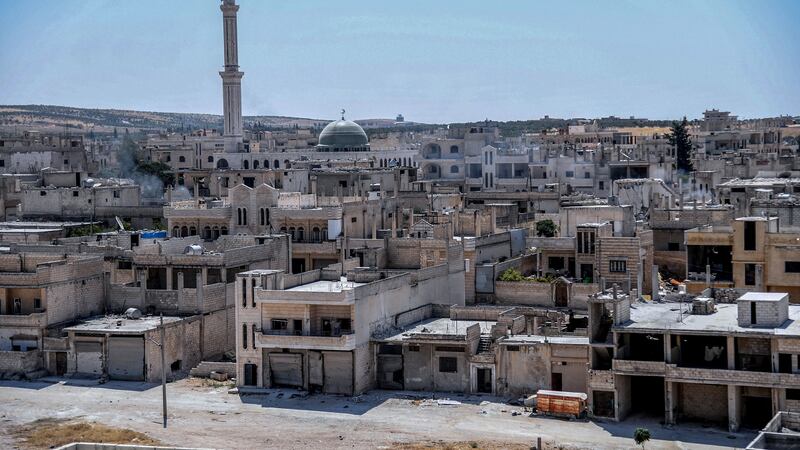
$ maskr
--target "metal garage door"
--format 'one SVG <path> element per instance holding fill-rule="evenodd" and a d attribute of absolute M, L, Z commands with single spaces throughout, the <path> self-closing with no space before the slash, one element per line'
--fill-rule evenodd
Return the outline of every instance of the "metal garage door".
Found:
<path fill-rule="evenodd" d="M 140 337 L 110 337 L 108 341 L 109 345 L 108 356 L 108 369 L 109 377 L 113 379 L 144 381 L 144 340 Z"/>
<path fill-rule="evenodd" d="M 288 386 L 303 387 L 302 355 L 298 354 L 282 353 L 270 353 L 269 357 L 271 380 L 273 386 Z"/>
<path fill-rule="evenodd" d="M 76 354 L 76 372 L 85 375 L 102 376 L 102 345 L 98 342 L 75 342 Z"/>
<path fill-rule="evenodd" d="M 353 354 L 350 352 L 323 352 L 324 364 L 324 377 L 323 392 L 328 393 L 343 394 L 352 395 L 353 391 Z"/>

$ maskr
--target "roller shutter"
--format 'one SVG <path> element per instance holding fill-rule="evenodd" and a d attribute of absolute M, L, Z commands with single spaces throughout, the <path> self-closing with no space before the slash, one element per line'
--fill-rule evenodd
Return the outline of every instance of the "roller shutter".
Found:
<path fill-rule="evenodd" d="M 323 352 L 324 368 L 324 377 L 323 392 L 327 393 L 352 395 L 353 391 L 353 354 L 350 352 Z"/>
<path fill-rule="evenodd" d="M 298 354 L 282 353 L 270 353 L 269 357 L 271 380 L 272 386 L 284 386 L 303 387 L 302 355 Z"/>
<path fill-rule="evenodd" d="M 108 360 L 108 369 L 109 377 L 113 379 L 144 381 L 144 340 L 140 337 L 110 337 L 108 341 L 109 345 Z"/>
<path fill-rule="evenodd" d="M 102 375 L 102 345 L 98 342 L 75 342 L 76 356 L 76 371 L 78 374 L 98 377 Z"/>

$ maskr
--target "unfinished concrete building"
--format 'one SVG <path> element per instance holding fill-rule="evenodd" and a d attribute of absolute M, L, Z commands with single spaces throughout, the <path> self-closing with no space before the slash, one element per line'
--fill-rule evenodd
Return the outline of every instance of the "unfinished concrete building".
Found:
<path fill-rule="evenodd" d="M 600 293 L 591 300 L 590 315 L 591 369 L 589 373 L 589 400 L 594 415 L 621 420 L 636 413 L 661 418 L 668 424 L 697 421 L 723 425 L 734 431 L 740 427 L 761 428 L 779 410 L 796 411 L 800 404 L 800 368 L 798 364 L 800 337 L 800 307 L 790 305 L 786 293 L 747 293 L 732 304 L 714 304 L 712 299 L 696 298 L 693 304 L 658 303 L 631 303 L 629 297 L 615 292 Z"/>
<path fill-rule="evenodd" d="M 60 325 L 85 317 L 105 312 L 103 264 L 102 257 L 86 255 L 70 255 L 50 253 L 2 253 L 0 259 L 0 372 L 21 374 L 34 372 L 43 368 L 60 376 L 67 372 L 65 349 L 52 344 L 50 337 Z"/>
<path fill-rule="evenodd" d="M 686 231 L 687 290 L 692 293 L 698 293 L 707 287 L 728 288 L 732 287 L 744 289 L 772 292 L 787 292 L 792 302 L 800 302 L 800 257 L 798 253 L 798 241 L 800 237 L 798 230 L 790 228 L 781 228 L 778 217 L 742 217 L 733 221 L 731 226 L 705 226 Z"/>

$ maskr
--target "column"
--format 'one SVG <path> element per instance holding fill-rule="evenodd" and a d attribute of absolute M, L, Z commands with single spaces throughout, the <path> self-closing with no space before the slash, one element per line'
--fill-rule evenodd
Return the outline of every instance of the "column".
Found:
<path fill-rule="evenodd" d="M 728 425 L 730 433 L 738 431 L 741 419 L 740 396 L 740 390 L 739 386 L 733 385 L 728 385 Z"/>
<path fill-rule="evenodd" d="M 302 335 L 307 336 L 311 335 L 311 316 L 310 311 L 311 305 L 306 304 L 304 309 L 303 330 Z"/>
<path fill-rule="evenodd" d="M 665 424 L 670 425 L 675 425 L 675 406 L 674 402 L 675 392 L 675 382 L 669 381 L 665 381 Z"/>
<path fill-rule="evenodd" d="M 735 336 L 727 336 L 726 346 L 727 352 L 727 365 L 729 370 L 735 370 L 736 361 L 735 360 Z"/>
<path fill-rule="evenodd" d="M 172 290 L 173 288 L 173 267 L 171 266 L 167 266 L 166 269 L 166 280 L 167 290 Z"/>
<path fill-rule="evenodd" d="M 203 311 L 204 295 L 204 281 L 203 283 L 204 275 L 201 271 L 196 274 L 196 307 L 197 311 Z"/>

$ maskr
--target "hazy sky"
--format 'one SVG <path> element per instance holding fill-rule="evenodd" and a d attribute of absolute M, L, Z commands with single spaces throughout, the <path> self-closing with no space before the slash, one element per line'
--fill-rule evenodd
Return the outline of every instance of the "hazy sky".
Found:
<path fill-rule="evenodd" d="M 705 108 L 721 108 L 744 117 L 800 114 L 800 0 L 731 1 L 566 1 L 320 0 L 239 0 L 239 56 L 243 79 L 243 113 L 332 118 L 345 107 L 349 118 L 393 117 L 402 112 L 409 121 L 445 122 L 490 119 L 502 120 L 551 117 L 637 116 L 650 118 L 699 117 Z M 221 113 L 222 19 L 217 0 L 0 0 L 0 104 L 44 104 L 165 111 Z"/>

